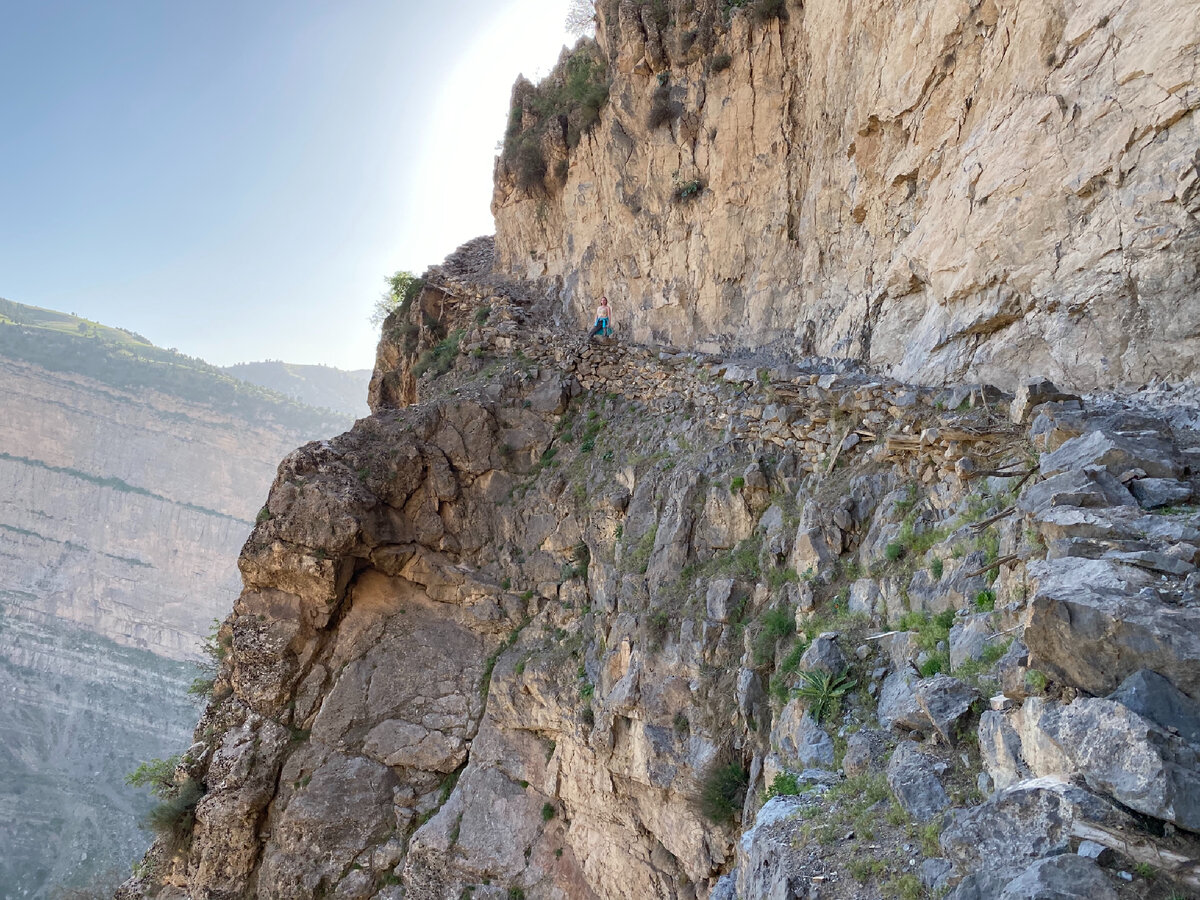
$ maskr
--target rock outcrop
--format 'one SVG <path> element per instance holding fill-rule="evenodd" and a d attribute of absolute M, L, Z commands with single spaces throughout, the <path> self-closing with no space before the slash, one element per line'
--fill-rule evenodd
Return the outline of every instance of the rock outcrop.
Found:
<path fill-rule="evenodd" d="M 1200 23 L 1189 0 L 1131 0 L 1113 9 L 1088 0 L 899 0 L 892 4 L 602 0 L 596 41 L 582 40 L 543 84 L 517 83 L 494 188 L 497 237 L 464 244 L 386 319 L 368 394 L 373 414 L 341 437 L 305 445 L 286 457 L 240 560 L 244 588 L 219 636 L 229 655 L 167 799 L 181 813 L 120 898 L 674 898 L 919 896 L 1125 896 L 1134 877 L 1171 890 L 1200 891 L 1196 718 L 1200 438 L 1195 386 L 1162 383 L 1131 396 L 1114 386 L 1193 374 L 1200 342 L 1197 122 Z M 594 298 L 612 298 L 618 339 L 584 337 Z"/>
<path fill-rule="evenodd" d="M 890 897 L 926 884 L 964 900 L 1077 879 L 1103 893 L 1114 877 L 1093 861 L 1045 863 L 1088 839 L 1189 888 L 1198 882 L 1191 671 L 1186 643 L 1128 641 L 1120 664 L 1142 674 L 1105 701 L 1082 696 L 1091 660 L 1072 666 L 1054 624 L 1041 599 L 1083 562 L 1106 565 L 1114 574 L 1086 585 L 1119 596 L 1153 634 L 1194 606 L 1195 510 L 1141 511 L 1127 486 L 1152 477 L 1144 466 L 1115 474 L 1079 453 L 1040 481 L 1058 447 L 1095 432 L 1095 449 L 1124 440 L 1131 459 L 1189 459 L 1200 439 L 1143 409 L 1144 447 L 1133 438 L 1123 400 L 1057 398 L 1030 405 L 1015 423 L 1003 393 L 919 388 L 839 363 L 795 365 L 584 340 L 547 325 L 541 296 L 523 302 L 516 285 L 468 277 L 463 257 L 429 273 L 423 294 L 385 324 L 373 389 L 374 414 L 342 437 L 306 445 L 286 457 L 240 561 L 245 587 L 220 635 L 231 648 L 176 782 L 196 787 L 195 824 L 176 842 L 160 842 L 120 896 L 173 898 L 624 897 L 788 896 L 818 884 L 821 896 L 852 897 L 858 882 Z M 1068 510 L 1119 523 L 1123 531 L 1064 532 Z M 1137 774 L 1122 771 L 1116 744 L 1140 753 Z"/>
<path fill-rule="evenodd" d="M 1076 389 L 1189 375 L 1197 363 L 1200 192 L 1197 57 L 1200 29 L 1192 0 L 1138 0 L 1115 6 L 1090 0 L 898 0 L 890 4 L 605 0 L 598 4 L 598 49 L 575 54 L 604 60 L 608 99 L 588 131 L 575 113 L 546 125 L 547 102 L 525 82 L 516 88 L 508 151 L 498 164 L 494 198 L 499 266 L 515 276 L 547 279 L 559 288 L 567 321 L 583 324 L 604 292 L 614 303 L 614 322 L 624 338 L 722 350 L 760 346 L 861 359 L 904 380 L 941 384 L 979 380 L 1014 388 L 1028 372 Z M 527 138 L 539 135 L 540 167 L 529 177 Z M 571 57 L 556 76 L 575 86 L 583 66 Z"/>

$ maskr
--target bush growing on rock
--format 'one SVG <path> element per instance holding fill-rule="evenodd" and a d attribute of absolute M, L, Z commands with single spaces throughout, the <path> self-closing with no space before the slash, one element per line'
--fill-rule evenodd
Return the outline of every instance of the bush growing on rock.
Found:
<path fill-rule="evenodd" d="M 710 820 L 718 824 L 733 824 L 741 810 L 748 784 L 748 773 L 741 764 L 734 762 L 717 762 L 710 767 L 702 780 L 699 797 L 699 807 L 702 814 Z"/>
<path fill-rule="evenodd" d="M 671 92 L 669 83 L 663 82 L 655 89 L 647 119 L 647 125 L 649 129 L 654 130 L 682 116 L 683 108 L 681 104 L 671 99 Z"/>
<path fill-rule="evenodd" d="M 157 836 L 168 854 L 173 855 L 186 848 L 190 840 L 195 820 L 194 809 L 204 793 L 203 785 L 191 776 L 177 783 L 175 775 L 180 759 L 179 755 L 165 759 L 152 759 L 142 764 L 125 778 L 126 783 L 135 787 L 146 787 L 161 801 L 147 813 L 146 824 Z"/>
<path fill-rule="evenodd" d="M 848 669 L 837 674 L 820 670 L 800 671 L 801 686 L 796 691 L 797 696 L 807 701 L 810 713 L 817 722 L 823 721 L 835 707 L 843 696 L 857 685 L 857 681 L 850 677 Z"/>
<path fill-rule="evenodd" d="M 775 776 L 766 793 L 766 799 L 776 796 L 794 796 L 799 794 L 799 786 L 797 778 L 795 774 L 787 772 L 779 772 Z"/>
<path fill-rule="evenodd" d="M 158 837 L 168 854 L 173 855 L 185 849 L 189 845 L 195 821 L 195 809 L 204 792 L 202 785 L 193 778 L 188 778 L 168 797 L 150 811 L 147 817 L 147 823 Z"/>
<path fill-rule="evenodd" d="M 424 285 L 424 280 L 404 270 L 398 270 L 385 279 L 389 288 L 376 302 L 369 322 L 377 328 L 390 314 L 398 311 L 403 317 Z"/>
<path fill-rule="evenodd" d="M 760 24 L 777 19 L 787 20 L 786 0 L 756 0 L 751 7 L 751 13 L 755 21 Z"/>
<path fill-rule="evenodd" d="M 568 148 L 574 148 L 599 119 L 600 112 L 608 98 L 609 87 L 606 63 L 593 40 L 584 38 L 559 64 L 551 74 L 536 86 L 520 80 L 515 91 L 501 156 L 515 174 L 518 187 L 527 193 L 542 186 L 548 169 L 542 137 L 562 140 Z M 560 162 L 555 172 L 560 178 L 566 176 Z M 556 135 L 553 129 L 563 129 Z"/>

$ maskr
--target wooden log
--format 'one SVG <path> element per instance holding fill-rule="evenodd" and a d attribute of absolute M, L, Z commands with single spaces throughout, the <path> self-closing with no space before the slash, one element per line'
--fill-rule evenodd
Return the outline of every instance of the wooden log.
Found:
<path fill-rule="evenodd" d="M 967 574 L 963 577 L 969 578 L 981 575 L 991 570 L 1016 561 L 1020 559 L 1016 554 L 1011 554 L 999 558 L 993 562 Z"/>

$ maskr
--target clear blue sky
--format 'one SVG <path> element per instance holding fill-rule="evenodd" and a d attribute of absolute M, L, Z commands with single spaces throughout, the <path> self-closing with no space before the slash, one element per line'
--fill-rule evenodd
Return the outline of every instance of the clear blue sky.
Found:
<path fill-rule="evenodd" d="M 366 321 L 387 275 L 399 267 L 419 272 L 468 238 L 491 231 L 490 182 L 495 145 L 503 132 L 509 89 L 518 71 L 544 74 L 568 37 L 561 31 L 568 0 L 426 2 L 370 0 L 0 0 L 0 297 L 70 312 L 140 332 L 157 343 L 222 364 L 266 358 L 358 368 L 371 367 L 376 336 Z"/>

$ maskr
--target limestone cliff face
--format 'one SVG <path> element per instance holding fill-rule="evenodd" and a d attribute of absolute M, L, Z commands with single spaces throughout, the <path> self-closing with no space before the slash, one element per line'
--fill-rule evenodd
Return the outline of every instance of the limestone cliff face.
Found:
<path fill-rule="evenodd" d="M 540 141 L 546 163 L 534 185 L 512 157 L 498 161 L 494 199 L 498 266 L 509 273 L 557 282 L 569 320 L 582 325 L 604 292 L 614 301 L 614 320 L 627 338 L 723 349 L 774 344 L 799 354 L 859 357 L 905 380 L 942 384 L 973 380 L 1013 387 L 1029 373 L 1081 388 L 1188 375 L 1197 361 L 1200 176 L 1197 169 L 1200 23 L 1191 0 L 1015 0 L 753 3 L 724 22 L 719 3 L 598 3 L 598 38 L 611 81 L 608 103 L 577 145 L 567 127 L 547 129 Z M 541 120 L 519 84 L 513 121 L 526 128 Z M 782 6 L 781 19 L 755 12 Z"/>

